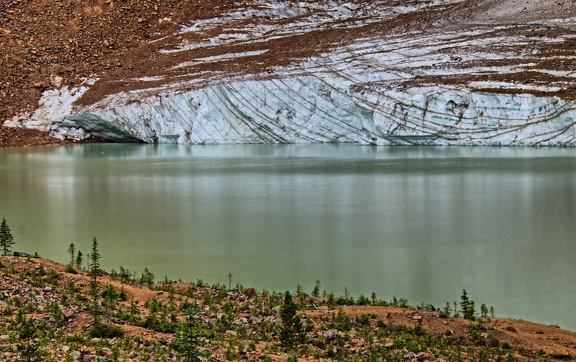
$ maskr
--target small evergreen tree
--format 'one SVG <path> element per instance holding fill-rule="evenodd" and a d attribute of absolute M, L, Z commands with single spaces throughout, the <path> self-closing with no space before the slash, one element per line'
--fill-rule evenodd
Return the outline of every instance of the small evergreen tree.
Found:
<path fill-rule="evenodd" d="M 488 314 L 488 309 L 486 305 L 484 304 L 482 304 L 480 309 L 481 311 L 481 317 L 483 318 L 487 318 Z"/>
<path fill-rule="evenodd" d="M 350 295 L 349 291 L 347 287 L 345 287 L 344 292 L 344 297 L 345 303 L 343 304 L 349 305 L 353 304 L 353 301 Z"/>
<path fill-rule="evenodd" d="M 80 269 L 82 268 L 83 259 L 83 255 L 81 251 L 79 250 L 76 256 L 75 263 L 77 268 Z"/>
<path fill-rule="evenodd" d="M 101 258 L 100 254 L 98 250 L 98 245 L 97 240 L 94 236 L 92 247 L 92 252 L 90 255 L 90 273 L 93 277 L 98 274 L 98 273 L 100 269 L 100 258 Z"/>
<path fill-rule="evenodd" d="M 174 348 L 178 353 L 176 356 L 187 362 L 201 362 L 200 356 L 205 356 L 211 352 L 208 350 L 202 352 L 197 348 L 202 345 L 201 338 L 202 334 L 194 317 L 196 311 L 194 307 L 190 305 L 184 312 L 186 319 L 180 326 L 180 328 L 173 343 Z"/>
<path fill-rule="evenodd" d="M 70 267 L 74 267 L 75 259 L 74 261 L 75 255 L 75 251 L 76 251 L 74 243 L 71 243 L 68 249 L 68 253 L 70 254 L 70 264 L 69 262 Z"/>
<path fill-rule="evenodd" d="M 145 267 L 140 279 L 140 283 L 144 283 L 150 286 L 154 281 L 155 277 L 153 273 L 150 271 L 149 271 L 147 267 Z"/>
<path fill-rule="evenodd" d="M 311 295 L 315 297 L 319 297 L 320 295 L 321 284 L 320 280 L 316 280 L 316 283 Z"/>
<path fill-rule="evenodd" d="M 442 311 L 440 312 L 439 316 L 442 318 L 446 318 L 450 317 L 451 313 L 452 313 L 452 309 L 449 302 L 446 302 L 446 304 Z"/>
<path fill-rule="evenodd" d="M 101 302 L 99 293 L 98 292 L 98 277 L 100 273 L 100 262 L 101 256 L 98 249 L 97 239 L 94 236 L 89 262 L 89 275 L 92 277 L 90 282 L 92 303 L 90 312 L 93 318 L 93 324 L 90 330 L 90 336 L 94 338 L 113 338 L 122 337 L 123 333 L 122 327 L 112 326 L 110 320 L 110 325 L 102 324 L 100 317 L 102 314 L 100 307 Z M 108 298 L 108 301 L 103 301 L 108 312 L 116 301 L 110 300 L 113 298 Z M 111 294 L 116 294 L 116 291 L 109 288 L 103 293 L 107 296 L 111 296 Z"/>
<path fill-rule="evenodd" d="M 471 301 L 468 297 L 466 290 L 464 289 L 461 297 L 461 301 L 460 303 L 463 317 L 466 319 L 470 320 L 474 320 L 475 318 L 475 306 L 474 301 Z"/>
<path fill-rule="evenodd" d="M 299 284 L 297 284 L 296 293 L 296 295 L 300 296 L 301 295 L 304 293 L 302 286 Z"/>
<path fill-rule="evenodd" d="M 12 245 L 14 245 L 13 237 L 10 229 L 8 225 L 7 224 L 6 220 L 3 216 L 2 224 L 1 222 L 0 229 L 0 247 L 2 248 L 4 257 L 5 256 L 7 256 L 11 250 Z"/>
<path fill-rule="evenodd" d="M 100 314 L 99 305 L 99 299 L 97 279 L 99 273 L 100 265 L 100 254 L 98 250 L 98 244 L 95 236 L 93 240 L 92 251 L 89 266 L 89 273 L 91 277 L 91 281 L 90 284 L 91 288 L 92 306 L 92 314 L 94 321 L 94 329 L 101 323 L 99 318 Z"/>
<path fill-rule="evenodd" d="M 285 294 L 284 303 L 280 310 L 280 317 L 283 323 L 283 325 L 280 331 L 279 336 L 281 344 L 287 348 L 291 349 L 295 349 L 299 344 L 304 342 L 305 336 L 305 332 L 300 318 L 297 314 L 297 306 L 293 301 L 288 290 Z"/>

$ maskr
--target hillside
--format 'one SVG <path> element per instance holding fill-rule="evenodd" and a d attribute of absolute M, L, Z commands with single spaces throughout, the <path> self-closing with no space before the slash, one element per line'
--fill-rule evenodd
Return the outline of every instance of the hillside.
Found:
<path fill-rule="evenodd" d="M 174 360 L 178 355 L 178 341 L 182 341 L 181 329 L 186 327 L 186 312 L 193 308 L 192 326 L 207 360 L 241 360 L 263 361 L 284 360 L 297 353 L 299 361 L 336 360 L 398 360 L 410 358 L 420 361 L 473 360 L 569 360 L 576 354 L 576 334 L 559 328 L 503 318 L 483 318 L 472 321 L 450 316 L 443 317 L 430 306 L 410 307 L 402 300 L 387 302 L 376 297 L 353 300 L 346 296 L 322 298 L 309 295 L 301 291 L 290 297 L 298 309 L 296 313 L 306 331 L 301 341 L 289 348 L 281 342 L 287 318 L 279 311 L 287 305 L 282 293 L 259 293 L 250 288 L 206 285 L 199 280 L 195 283 L 169 282 L 153 283 L 154 276 L 146 269 L 139 278 L 121 267 L 120 272 L 102 273 L 97 277 L 97 296 L 92 292 L 91 277 L 84 271 L 39 258 L 1 257 L 0 282 L 2 289 L 0 305 L 0 349 L 3 361 L 15 361 L 28 357 L 51 361 L 77 360 L 94 361 L 97 356 L 102 360 L 161 361 Z M 94 332 L 94 314 L 102 329 Z"/>
<path fill-rule="evenodd" d="M 50 131 L 55 137 L 79 140 L 95 136 L 114 141 L 142 140 L 148 142 L 209 143 L 260 143 L 353 142 L 365 144 L 452 144 L 571 145 L 574 141 L 575 97 L 574 78 L 576 42 L 576 7 L 574 1 L 529 0 L 481 1 L 447 0 L 328 1 L 272 2 L 257 0 L 244 2 L 99 0 L 88 3 L 72 0 L 57 1 L 13 1 L 0 5 L 0 49 L 0 119 L 8 120 L 7 125 Z"/>

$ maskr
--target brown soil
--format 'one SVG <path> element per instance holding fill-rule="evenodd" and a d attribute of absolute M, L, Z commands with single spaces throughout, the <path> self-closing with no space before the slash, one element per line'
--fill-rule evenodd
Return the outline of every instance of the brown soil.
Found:
<path fill-rule="evenodd" d="M 18 128 L 0 127 L 0 147 L 17 147 L 38 146 L 71 144 L 71 141 L 64 141 L 50 137 L 47 133 L 35 130 Z"/>
<path fill-rule="evenodd" d="M 103 141 L 93 138 L 77 142 L 66 140 L 62 140 L 49 136 L 48 133 L 32 129 L 4 127 L 0 127 L 0 148 L 9 147 L 19 147 L 42 146 L 55 146 L 75 144 L 98 143 Z"/>

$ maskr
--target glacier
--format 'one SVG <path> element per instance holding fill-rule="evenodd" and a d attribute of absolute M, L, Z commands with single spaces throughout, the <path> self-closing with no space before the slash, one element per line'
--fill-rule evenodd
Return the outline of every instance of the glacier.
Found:
<path fill-rule="evenodd" d="M 335 1 L 324 3 L 263 3 L 261 8 L 183 24 L 171 46 L 159 45 L 155 56 L 174 60 L 171 66 L 155 73 L 143 74 L 125 80 L 91 78 L 78 88 L 63 87 L 46 91 L 34 112 L 17 116 L 4 125 L 42 129 L 59 138 L 78 140 L 94 137 L 113 142 L 133 142 L 199 144 L 275 143 L 356 143 L 370 145 L 496 145 L 519 146 L 575 146 L 576 103 L 571 95 L 576 75 L 573 69 L 558 67 L 558 60 L 573 58 L 564 48 L 576 38 L 571 29 L 576 28 L 576 18 L 554 19 L 521 23 L 486 24 L 470 23 L 455 28 L 450 26 L 416 27 L 412 23 L 426 20 L 426 9 L 432 7 L 437 15 L 462 2 L 458 0 L 436 0 L 432 2 L 416 1 L 407 6 L 376 2 L 367 7 Z M 416 14 L 407 31 L 364 33 L 286 65 L 272 65 L 265 71 L 235 71 L 234 65 L 247 64 L 246 68 L 273 58 L 278 50 L 275 41 L 312 33 L 381 26 L 393 22 L 402 14 Z M 77 104 L 83 95 L 98 87 L 123 82 L 137 85 L 130 89 L 119 89 L 90 104 Z M 265 15 L 268 23 L 255 25 L 247 21 Z M 214 30 L 227 25 L 231 27 L 225 34 Z M 542 36 L 546 29 L 554 32 L 554 36 Z M 196 41 L 181 38 L 190 34 Z M 249 47 L 240 52 L 239 45 Z"/>
<path fill-rule="evenodd" d="M 480 92 L 456 87 L 439 92 L 436 87 L 406 89 L 401 91 L 373 92 L 366 90 L 355 92 L 352 85 L 337 79 L 309 76 L 304 77 L 223 83 L 196 90 L 153 96 L 128 104 L 90 113 L 62 117 L 62 122 L 53 122 L 50 128 L 55 136 L 75 138 L 78 129 L 87 129 L 89 123 L 104 125 L 109 122 L 119 125 L 118 140 L 122 139 L 122 135 L 153 143 L 214 144 L 263 143 L 353 143 L 383 145 L 516 145 L 520 146 L 549 145 L 573 145 L 576 137 L 576 105 L 557 97 L 545 97 L 528 94 Z M 91 133 L 87 132 L 78 136 L 82 139 Z"/>

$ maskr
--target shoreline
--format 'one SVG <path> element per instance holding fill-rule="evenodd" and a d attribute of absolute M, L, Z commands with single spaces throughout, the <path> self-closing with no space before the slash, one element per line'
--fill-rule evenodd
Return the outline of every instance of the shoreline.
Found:
<path fill-rule="evenodd" d="M 0 148 L 25 147 L 35 147 L 44 146 L 48 147 L 57 146 L 94 143 L 101 143 L 102 141 L 95 139 L 90 139 L 82 141 L 61 140 L 50 136 L 48 132 L 41 131 L 32 129 L 8 127 L 0 125 Z"/>
<path fill-rule="evenodd" d="M 551 326 L 504 318 L 477 318 L 473 321 L 461 317 L 441 316 L 441 311 L 404 305 L 367 297 L 354 300 L 348 296 L 313 297 L 302 291 L 291 292 L 291 299 L 297 307 L 296 315 L 304 327 L 304 337 L 293 346 L 287 347 L 281 342 L 282 331 L 286 325 L 282 311 L 286 304 L 282 302 L 283 294 L 275 292 L 260 292 L 251 288 L 168 281 L 154 283 L 154 276 L 148 269 L 139 277 L 122 268 L 117 272 L 99 271 L 97 278 L 98 320 L 122 334 L 109 338 L 91 336 L 94 325 L 92 318 L 94 297 L 91 293 L 91 277 L 87 271 L 39 258 L 5 256 L 1 258 L 0 279 L 3 290 L 0 321 L 0 344 L 4 345 L 4 360 L 15 360 L 24 353 L 18 350 L 18 343 L 34 341 L 46 360 L 93 360 L 97 356 L 129 361 L 169 360 L 178 354 L 174 346 L 186 319 L 185 306 L 195 305 L 195 328 L 201 334 L 199 351 L 209 351 L 211 357 L 206 356 L 201 360 L 295 360 L 296 356 L 299 361 L 392 359 L 415 358 L 419 360 L 474 360 L 482 358 L 517 360 L 572 359 L 576 354 L 576 333 Z M 43 325 L 45 334 L 23 337 L 22 330 L 29 323 Z"/>

